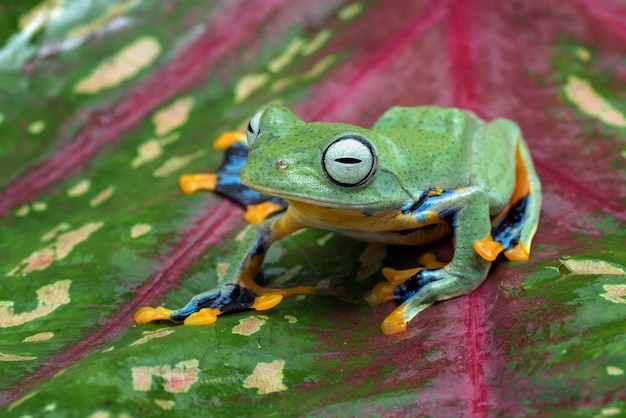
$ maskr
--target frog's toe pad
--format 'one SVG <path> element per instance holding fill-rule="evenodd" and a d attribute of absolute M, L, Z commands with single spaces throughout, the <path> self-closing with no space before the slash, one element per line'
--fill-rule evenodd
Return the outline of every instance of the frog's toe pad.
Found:
<path fill-rule="evenodd" d="M 493 240 L 490 234 L 489 236 L 484 239 L 480 240 L 476 240 L 473 245 L 475 252 L 481 256 L 485 260 L 489 261 L 493 261 L 497 258 L 498 254 L 504 250 L 503 246 L 498 242 Z"/>
<path fill-rule="evenodd" d="M 390 301 L 394 299 L 394 291 L 397 285 L 385 282 L 380 282 L 371 290 L 364 295 L 364 298 L 367 303 L 372 306 L 379 305 L 385 302 Z"/>
<path fill-rule="evenodd" d="M 437 260 L 435 253 L 431 252 L 428 252 L 421 255 L 418 260 L 419 264 L 423 266 L 426 269 L 433 270 L 438 269 L 446 265 L 448 263 Z"/>
<path fill-rule="evenodd" d="M 150 307 L 143 307 L 136 311 L 133 317 L 135 322 L 138 324 L 143 324 L 159 320 L 170 320 L 174 322 L 171 318 L 171 314 L 173 311 L 163 307 L 164 306 L 160 306 L 156 308 Z"/>
<path fill-rule="evenodd" d="M 412 276 L 416 275 L 419 271 L 423 270 L 423 266 L 418 268 L 403 270 L 397 270 L 390 268 L 383 268 L 382 273 L 386 280 L 391 284 L 395 286 L 401 285 L 403 283 Z"/>
<path fill-rule="evenodd" d="M 283 300 L 283 295 L 275 294 L 271 295 L 265 295 L 256 297 L 254 302 L 251 307 L 259 311 L 263 310 L 267 310 L 272 308 L 279 304 Z"/>
<path fill-rule="evenodd" d="M 217 183 L 217 176 L 214 174 L 196 174 L 192 175 L 182 175 L 179 179 L 179 185 L 182 191 L 186 194 L 192 194 L 199 190 L 207 190 L 211 191 L 215 190 Z"/>
<path fill-rule="evenodd" d="M 406 330 L 408 321 L 405 317 L 404 307 L 400 306 L 393 311 L 385 318 L 381 324 L 381 331 L 387 335 L 391 335 L 402 332 Z"/>
<path fill-rule="evenodd" d="M 507 258 L 512 261 L 524 261 L 529 259 L 530 249 L 525 247 L 520 242 L 518 244 L 506 250 L 504 253 Z"/>
<path fill-rule="evenodd" d="M 203 308 L 196 312 L 191 314 L 183 321 L 184 325 L 209 325 L 215 323 L 217 320 L 217 316 L 222 312 L 217 309 L 207 308 Z"/>
<path fill-rule="evenodd" d="M 271 201 L 266 201 L 259 204 L 249 205 L 246 207 L 246 211 L 244 215 L 244 219 L 248 222 L 254 225 L 261 222 L 276 213 L 284 210 L 284 207 L 278 204 Z"/>
<path fill-rule="evenodd" d="M 232 146 L 238 142 L 245 143 L 246 138 L 246 134 L 236 131 L 226 131 L 221 133 L 219 137 L 214 141 L 213 146 L 214 150 L 224 150 Z"/>

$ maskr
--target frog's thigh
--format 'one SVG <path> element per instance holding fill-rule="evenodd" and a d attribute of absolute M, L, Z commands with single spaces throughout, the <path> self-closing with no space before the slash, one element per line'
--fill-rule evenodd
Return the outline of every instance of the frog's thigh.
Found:
<path fill-rule="evenodd" d="M 484 130 L 478 133 L 473 142 L 472 149 L 471 184 L 482 188 L 488 192 L 490 214 L 498 213 L 507 205 L 515 187 L 517 145 L 521 137 L 521 133 L 517 125 L 509 120 L 497 119 L 486 124 Z"/>

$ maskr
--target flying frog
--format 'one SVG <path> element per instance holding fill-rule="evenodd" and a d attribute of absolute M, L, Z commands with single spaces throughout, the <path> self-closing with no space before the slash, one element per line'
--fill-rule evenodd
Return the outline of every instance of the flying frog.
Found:
<path fill-rule="evenodd" d="M 509 260 L 524 260 L 529 257 L 531 242 L 538 224 L 541 200 L 541 186 L 518 125 L 506 118 L 485 122 L 469 111 L 453 108 L 425 107 L 393 107 L 383 114 L 370 130 L 347 124 L 317 122 L 305 123 L 284 106 L 272 105 L 252 117 L 246 132 L 247 146 L 235 142 L 230 148 L 224 164 L 217 175 L 206 174 L 181 176 L 181 186 L 185 192 L 207 189 L 223 193 L 247 204 L 249 217 L 261 221 L 248 230 L 232 260 L 221 288 L 195 296 L 182 310 L 144 307 L 134 315 L 137 323 L 166 319 L 187 324 L 212 324 L 220 314 L 250 309 L 263 310 L 272 308 L 286 296 L 316 293 L 316 288 L 312 286 L 279 289 L 260 286 L 254 280 L 271 243 L 304 228 L 319 228 L 343 234 L 358 240 L 399 245 L 424 245 L 452 235 L 455 253 L 447 264 L 426 263 L 409 270 L 383 269 L 384 280 L 364 296 L 372 306 L 393 300 L 398 305 L 380 326 L 385 335 L 401 332 L 415 315 L 434 303 L 467 294 L 480 285 L 486 277 L 492 263 L 501 251 Z M 281 214 L 268 216 L 287 207 Z"/>

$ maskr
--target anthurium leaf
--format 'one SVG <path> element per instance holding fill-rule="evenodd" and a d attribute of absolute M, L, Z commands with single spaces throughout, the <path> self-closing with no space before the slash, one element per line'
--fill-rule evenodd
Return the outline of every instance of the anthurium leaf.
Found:
<path fill-rule="evenodd" d="M 5 416 L 322 416 L 617 416 L 625 414 L 626 220 L 626 82 L 624 5 L 616 1 L 504 2 L 486 0 L 318 2 L 261 1 L 148 2 L 67 0 L 0 4 L 0 350 L 0 415 Z M 212 326 L 134 325 L 131 315 L 143 305 L 183 306 L 193 295 L 216 286 L 246 226 L 239 206 L 211 193 L 184 196 L 176 185 L 179 174 L 216 171 L 223 154 L 211 146 L 222 131 L 242 129 L 253 112 L 275 101 L 283 103 L 307 121 L 321 120 L 370 125 L 389 107 L 431 104 L 471 109 L 484 118 L 507 117 L 520 124 L 544 187 L 542 216 L 529 262 L 497 261 L 485 283 L 470 295 L 437 304 L 421 313 L 404 333 L 385 337 L 378 326 L 394 306 L 364 306 L 361 295 L 381 279 L 381 266 L 412 267 L 425 248 L 397 248 L 356 242 L 331 232 L 309 230 L 277 242 L 269 253 L 258 281 L 282 285 L 317 284 L 319 295 L 291 298 L 269 311 L 224 315 Z"/>

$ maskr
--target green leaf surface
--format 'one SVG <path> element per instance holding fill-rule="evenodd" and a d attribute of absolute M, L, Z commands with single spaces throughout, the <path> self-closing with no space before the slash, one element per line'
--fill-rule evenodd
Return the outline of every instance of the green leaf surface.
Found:
<path fill-rule="evenodd" d="M 4 2 L 0 7 L 0 413 L 6 417 L 278 416 L 619 416 L 626 414 L 626 140 L 626 39 L 625 6 L 616 0 L 566 2 L 471 0 L 429 1 L 204 1 L 170 2 L 49 0 L 40 2 Z M 177 187 L 179 174 L 216 171 L 223 156 L 211 146 L 222 131 L 241 129 L 254 112 L 271 102 L 285 103 L 306 121 L 323 120 L 370 125 L 389 106 L 431 104 L 469 108 L 486 118 L 507 117 L 520 123 L 545 189 L 542 217 L 529 262 L 496 262 L 486 283 L 469 295 L 438 304 L 421 313 L 403 334 L 384 336 L 378 326 L 394 306 L 367 307 L 360 296 L 381 280 L 380 267 L 412 268 L 423 249 L 388 247 L 355 242 L 332 233 L 309 230 L 278 242 L 267 257 L 259 282 L 289 285 L 316 284 L 321 294 L 290 299 L 268 311 L 227 315 L 211 326 L 134 325 L 131 314 L 142 305 L 183 306 L 192 296 L 215 286 L 245 227 L 241 207 L 209 192 L 185 197 Z"/>

